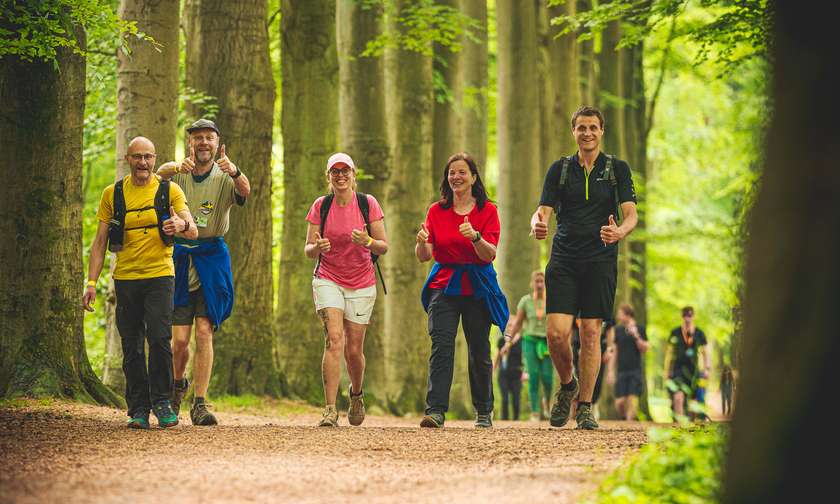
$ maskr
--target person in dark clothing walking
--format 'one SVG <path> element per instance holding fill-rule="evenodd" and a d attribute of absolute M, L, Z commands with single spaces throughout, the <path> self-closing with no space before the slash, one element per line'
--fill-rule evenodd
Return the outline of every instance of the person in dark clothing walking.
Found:
<path fill-rule="evenodd" d="M 497 371 L 497 378 L 502 397 L 502 420 L 518 420 L 520 415 L 520 402 L 522 387 L 522 338 L 517 333 L 507 346 L 503 335 L 498 338 L 497 343 L 498 352 L 494 366 Z M 536 376 L 532 378 L 529 375 L 529 379 L 538 379 Z M 512 417 L 507 413 L 512 412 Z"/>

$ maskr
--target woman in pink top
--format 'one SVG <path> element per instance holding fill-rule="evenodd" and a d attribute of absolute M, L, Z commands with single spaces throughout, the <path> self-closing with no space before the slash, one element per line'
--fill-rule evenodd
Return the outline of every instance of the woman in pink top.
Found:
<path fill-rule="evenodd" d="M 333 427 L 338 425 L 338 413 L 335 406 L 340 376 L 340 360 L 343 353 L 351 383 L 348 419 L 351 425 L 361 425 L 365 415 L 362 387 L 365 365 L 363 350 L 364 337 L 376 299 L 376 280 L 371 254 L 384 255 L 388 250 L 382 210 L 375 197 L 356 193 L 355 165 L 349 155 L 337 152 L 328 159 L 326 173 L 330 194 L 316 199 L 307 216 L 308 226 L 305 250 L 307 257 L 318 260 L 312 280 L 314 301 L 325 330 L 325 348 L 322 363 L 322 371 L 326 406 L 318 426 Z M 359 202 L 367 200 L 369 228 L 366 224 Z"/>

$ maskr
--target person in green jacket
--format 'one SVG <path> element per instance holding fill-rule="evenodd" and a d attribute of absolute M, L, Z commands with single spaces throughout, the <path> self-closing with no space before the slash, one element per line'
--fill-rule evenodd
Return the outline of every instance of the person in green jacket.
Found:
<path fill-rule="evenodd" d="M 532 421 L 538 421 L 547 417 L 546 413 L 553 387 L 553 368 L 548 349 L 546 337 L 546 300 L 545 277 L 543 271 L 537 270 L 531 274 L 531 286 L 532 292 L 523 296 L 518 303 L 516 314 L 510 324 L 509 334 L 513 334 L 514 338 L 505 347 L 512 346 L 521 338 L 523 342 L 522 348 L 528 375 L 528 390 Z M 543 401 L 540 396 L 540 382 L 543 386 Z"/>

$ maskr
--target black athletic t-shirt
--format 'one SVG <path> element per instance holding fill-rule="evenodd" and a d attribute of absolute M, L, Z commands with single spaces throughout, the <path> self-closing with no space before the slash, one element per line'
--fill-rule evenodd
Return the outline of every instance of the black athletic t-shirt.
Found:
<path fill-rule="evenodd" d="M 615 327 L 614 334 L 615 342 L 618 354 L 617 367 L 617 371 L 620 373 L 636 371 L 641 371 L 641 354 L 637 346 L 633 337 L 622 324 Z M 637 328 L 640 338 L 647 341 L 645 326 L 637 324 Z"/>
<path fill-rule="evenodd" d="M 690 345 L 684 340 L 680 325 L 670 332 L 669 343 L 674 350 L 674 361 L 672 365 L 671 372 L 672 376 L 683 376 L 689 378 L 695 377 L 697 371 L 698 355 L 701 347 L 707 344 L 707 340 L 705 335 L 701 329 L 695 328 L 694 334 Z"/>
<path fill-rule="evenodd" d="M 549 168 L 544 180 L 544 185 L 539 205 L 554 207 L 557 217 L 557 229 L 552 248 L 552 259 L 591 261 L 608 261 L 617 259 L 617 244 L 611 244 L 605 247 L 600 237 L 600 228 L 608 223 L 609 216 L 614 215 L 615 221 L 619 221 L 620 216 L 616 214 L 615 191 L 608 179 L 604 177 L 607 158 L 604 153 L 600 153 L 591 172 L 587 178 L 585 168 L 579 163 L 577 154 L 571 157 L 568 164 L 566 181 L 561 194 L 559 183 L 562 170 L 562 160 L 555 161 Z M 613 168 L 617 184 L 619 203 L 628 202 L 637 202 L 630 167 L 625 161 L 613 157 Z"/>

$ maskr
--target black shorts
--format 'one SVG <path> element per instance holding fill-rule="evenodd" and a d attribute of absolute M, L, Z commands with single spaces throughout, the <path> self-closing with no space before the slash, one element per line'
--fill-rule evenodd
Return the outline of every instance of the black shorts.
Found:
<path fill-rule="evenodd" d="M 619 398 L 632 395 L 640 397 L 642 393 L 642 375 L 641 371 L 629 371 L 627 372 L 618 372 L 617 374 L 615 386 L 615 397 Z"/>
<path fill-rule="evenodd" d="M 195 318 L 200 317 L 209 318 L 208 312 L 202 288 L 189 292 L 189 303 L 185 306 L 175 306 L 173 316 L 173 325 L 192 325 Z"/>
<path fill-rule="evenodd" d="M 612 319 L 617 277 L 617 261 L 595 262 L 583 262 L 551 259 L 545 270 L 547 295 L 547 313 L 560 313 L 578 316 L 583 319 Z"/>

